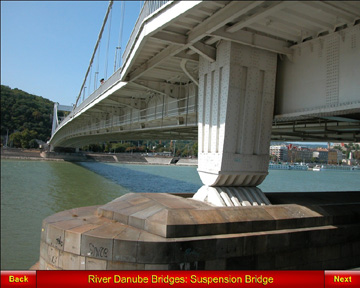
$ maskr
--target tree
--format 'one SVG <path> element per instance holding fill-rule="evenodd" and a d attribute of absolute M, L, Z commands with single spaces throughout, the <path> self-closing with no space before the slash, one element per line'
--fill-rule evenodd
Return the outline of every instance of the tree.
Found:
<path fill-rule="evenodd" d="M 35 110 L 32 114 L 33 118 L 36 120 L 38 120 L 42 118 L 42 115 L 39 111 Z"/>
<path fill-rule="evenodd" d="M 29 148 L 34 148 L 35 149 L 39 147 L 39 146 L 38 142 L 34 139 L 30 140 L 29 144 Z"/>
<path fill-rule="evenodd" d="M 52 112 L 54 103 L 51 101 L 42 97 L 30 94 L 18 89 L 12 89 L 7 86 L 1 85 L 1 134 L 2 136 L 6 135 L 8 130 L 11 135 L 14 134 L 11 138 L 14 147 L 29 147 L 31 143 L 24 143 L 27 141 L 31 141 L 35 131 L 36 137 L 40 140 L 45 141 L 51 136 L 52 120 L 50 116 Z M 33 141 L 32 146 L 35 145 Z M 23 132 L 27 129 L 27 132 Z"/>
<path fill-rule="evenodd" d="M 21 147 L 24 148 L 30 148 L 30 141 L 35 140 L 37 136 L 37 132 L 33 130 L 26 129 L 21 132 L 22 139 L 21 140 Z"/>
<path fill-rule="evenodd" d="M 32 141 L 32 144 L 30 145 L 30 143 L 32 140 L 36 142 L 37 132 L 33 130 L 26 129 L 21 132 L 19 131 L 15 132 L 10 135 L 10 143 L 12 143 L 13 147 L 20 148 L 35 148 L 30 146 L 35 146 L 35 145 Z"/>
<path fill-rule="evenodd" d="M 10 140 L 10 142 L 12 146 L 17 148 L 21 148 L 21 141 L 22 137 L 21 132 L 17 131 L 17 132 L 12 133 L 9 138 Z"/>
<path fill-rule="evenodd" d="M 192 155 L 195 157 L 199 156 L 198 155 L 198 142 L 197 141 L 193 144 L 192 149 Z"/>

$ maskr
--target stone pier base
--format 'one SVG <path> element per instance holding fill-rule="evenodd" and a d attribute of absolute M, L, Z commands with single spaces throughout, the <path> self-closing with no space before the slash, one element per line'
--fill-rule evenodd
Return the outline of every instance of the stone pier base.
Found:
<path fill-rule="evenodd" d="M 254 269 L 347 269 L 360 266 L 360 192 L 317 193 L 271 193 L 266 195 L 273 205 L 245 207 L 214 207 L 196 200 L 168 194 L 156 193 L 129 193 L 102 206 L 82 207 L 61 212 L 46 218 L 43 222 L 41 236 L 39 269 L 122 270 L 160 270 L 203 269 L 209 270 Z"/>

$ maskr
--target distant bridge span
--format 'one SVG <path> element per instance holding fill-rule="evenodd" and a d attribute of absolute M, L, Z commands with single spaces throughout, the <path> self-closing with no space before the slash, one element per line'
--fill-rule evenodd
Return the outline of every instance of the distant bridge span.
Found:
<path fill-rule="evenodd" d="M 219 180 L 203 180 L 206 185 L 259 185 L 267 173 L 265 162 L 270 140 L 305 141 L 333 141 L 360 142 L 360 2 L 352 1 L 147 1 L 145 7 L 151 2 L 159 4 L 151 10 L 143 9 L 123 56 L 123 66 L 91 95 L 81 103 L 61 122 L 56 122 L 50 142 L 51 146 L 74 147 L 104 141 L 132 139 L 199 139 L 199 147 L 199 170 Z M 242 169 L 249 170 L 244 174 L 258 175 L 245 183 L 230 175 L 236 175 Z M 240 162 L 255 167 L 245 169 Z M 218 174 L 226 174 L 220 182 Z M 214 166 L 210 172 L 205 166 Z M 231 161 L 229 168 L 223 163 Z"/>

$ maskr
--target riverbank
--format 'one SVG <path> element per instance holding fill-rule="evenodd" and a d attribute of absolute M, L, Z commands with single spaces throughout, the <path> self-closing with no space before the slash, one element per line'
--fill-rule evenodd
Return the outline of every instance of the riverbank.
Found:
<path fill-rule="evenodd" d="M 9 159 L 28 160 L 42 160 L 41 156 L 40 155 L 41 150 L 39 149 L 29 149 L 11 148 L 7 148 L 1 147 L 1 159 Z M 63 161 L 62 159 L 54 159 L 52 160 Z"/>
<path fill-rule="evenodd" d="M 173 165 L 175 164 L 179 166 L 197 166 L 197 159 L 191 158 L 168 157 L 164 156 L 148 156 L 137 153 L 114 153 L 110 154 L 106 153 L 93 153 L 89 152 L 73 153 L 66 153 L 46 152 L 39 149 L 2 148 L 1 149 L 1 158 L 4 159 L 31 160 L 58 161 L 83 162 L 107 162 L 114 163 L 133 164 L 156 165 Z"/>

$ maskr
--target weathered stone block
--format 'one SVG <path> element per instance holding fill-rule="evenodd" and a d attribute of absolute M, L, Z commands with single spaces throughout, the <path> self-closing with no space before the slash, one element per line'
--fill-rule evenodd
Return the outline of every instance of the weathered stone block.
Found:
<path fill-rule="evenodd" d="M 48 248 L 49 244 L 48 246 L 44 241 L 40 241 L 40 257 L 41 257 L 47 261 L 48 261 Z"/>
<path fill-rule="evenodd" d="M 244 237 L 240 237 L 237 235 L 232 235 L 231 237 L 223 235 L 219 237 L 217 237 L 216 245 L 214 251 L 215 255 L 215 259 L 224 259 L 230 257 L 242 256 L 243 255 L 244 243 Z"/>
<path fill-rule="evenodd" d="M 80 265 L 81 257 L 72 253 L 64 252 L 63 251 L 59 253 L 59 267 L 60 267 L 65 270 L 78 270 L 80 269 Z"/>
<path fill-rule="evenodd" d="M 59 267 L 59 250 L 57 248 L 50 246 L 48 246 L 48 250 L 47 252 L 48 256 L 46 260 L 46 257 L 45 259 L 47 263 L 57 267 Z"/>
<path fill-rule="evenodd" d="M 327 229 L 322 229 L 324 228 L 320 227 L 317 229 L 308 230 L 308 236 L 309 242 L 311 245 L 312 246 L 320 246 L 324 244 L 325 243 L 329 243 L 330 239 L 329 240 L 330 234 L 330 230 L 334 229 L 336 227 L 330 226 L 328 226 Z"/>
<path fill-rule="evenodd" d="M 260 254 L 262 255 L 258 255 L 256 261 L 256 269 L 263 270 L 274 270 L 276 269 L 275 260 L 275 255 L 271 254 Z"/>
<path fill-rule="evenodd" d="M 353 242 L 352 245 L 352 250 L 355 256 L 360 256 L 360 241 L 355 241 L 357 242 Z M 360 257 L 357 258 L 360 259 Z"/>
<path fill-rule="evenodd" d="M 138 207 L 143 205 L 144 204 L 150 202 L 154 202 L 149 199 L 148 195 L 134 195 L 134 197 L 130 199 L 127 200 L 127 202 L 133 206 L 138 206 Z"/>
<path fill-rule="evenodd" d="M 281 232 L 275 231 L 270 231 L 267 238 L 267 243 L 268 251 L 280 251 L 285 250 L 289 248 L 289 242 L 290 244 L 289 237 L 289 233 L 293 232 L 290 230 L 281 230 Z"/>
<path fill-rule="evenodd" d="M 224 259 L 220 259 L 216 260 L 213 260 L 205 261 L 205 265 L 204 269 L 207 270 L 225 270 L 226 268 L 226 260 Z"/>
<path fill-rule="evenodd" d="M 135 206 L 130 206 L 126 208 L 121 209 L 120 211 L 114 212 L 113 216 L 113 220 L 117 221 L 121 223 L 128 224 L 129 218 L 129 216 L 144 209 L 151 207 L 153 204 L 153 202 L 149 201 L 147 201 L 143 203 Z"/>
<path fill-rule="evenodd" d="M 137 259 L 136 257 L 137 253 L 137 249 L 138 243 L 135 241 L 119 240 L 115 240 L 114 244 L 113 257 L 114 261 L 125 261 L 132 262 L 136 263 Z"/>
<path fill-rule="evenodd" d="M 80 261 L 80 265 L 79 270 L 86 270 L 86 257 L 80 256 L 79 255 Z"/>
<path fill-rule="evenodd" d="M 138 239 L 137 255 L 138 263 L 143 263 L 152 264 L 156 263 L 158 264 L 169 263 L 174 261 L 174 242 L 165 238 L 143 231 L 140 235 Z"/>
<path fill-rule="evenodd" d="M 138 263 L 155 264 L 165 264 L 170 263 L 174 261 L 174 251 L 173 247 L 174 243 L 168 242 L 159 242 L 139 241 L 138 244 L 136 257 Z"/>
<path fill-rule="evenodd" d="M 45 269 L 43 270 L 64 270 L 60 268 L 53 265 L 51 265 L 51 264 L 46 262 L 45 265 Z"/>
<path fill-rule="evenodd" d="M 118 233 L 124 229 L 123 224 L 119 223 L 108 223 L 89 231 L 82 234 L 81 241 L 81 248 L 80 255 L 84 256 L 101 259 L 111 260 L 112 258 L 113 246 L 114 238 Z"/>
<path fill-rule="evenodd" d="M 252 256 L 248 256 L 238 257 L 228 258 L 226 261 L 226 270 L 255 270 L 256 268 L 257 261 L 257 257 L 253 255 Z"/>
<path fill-rule="evenodd" d="M 65 238 L 64 251 L 79 255 L 80 255 L 81 237 L 82 233 L 83 233 L 96 228 L 100 225 L 86 224 L 82 226 L 81 226 L 68 230 L 65 231 Z"/>
<path fill-rule="evenodd" d="M 216 223 L 212 224 L 204 224 L 198 225 L 194 228 L 196 228 L 196 236 L 214 235 L 221 234 L 226 234 L 227 232 L 227 226 L 221 223 Z"/>
<path fill-rule="evenodd" d="M 255 248 L 256 254 L 260 254 L 267 253 L 268 249 L 268 237 L 267 232 L 257 232 L 254 240 L 255 242 Z"/>
<path fill-rule="evenodd" d="M 46 270 L 46 260 L 40 256 L 39 259 L 39 270 Z"/>
<path fill-rule="evenodd" d="M 306 264 L 310 259 L 307 259 L 307 256 L 303 254 L 307 251 L 303 249 L 298 249 L 300 250 L 290 251 L 285 251 L 281 253 L 277 253 L 271 256 L 274 258 L 273 264 L 273 268 L 276 269 L 283 269 L 287 267 L 293 267 L 293 266 Z"/>
<path fill-rule="evenodd" d="M 216 246 L 217 239 L 213 237 L 205 239 L 198 239 L 190 242 L 187 238 L 179 238 L 176 243 L 173 243 L 174 258 L 174 262 L 179 263 L 190 263 L 202 261 L 215 259 L 215 252 L 214 250 Z"/>
<path fill-rule="evenodd" d="M 140 236 L 141 230 L 136 229 L 128 227 L 125 229 L 114 238 L 113 255 L 113 260 L 115 261 L 128 262 L 136 262 L 137 249 L 138 245 L 137 240 Z"/>
<path fill-rule="evenodd" d="M 256 221 L 251 221 L 251 229 L 249 232 L 265 231 L 274 230 L 276 229 L 276 221 L 274 220 L 264 220 L 266 221 L 258 220 L 254 220 Z"/>
<path fill-rule="evenodd" d="M 105 217 L 109 219 L 113 219 L 114 212 L 115 213 L 120 213 L 122 209 L 132 206 L 133 205 L 129 203 L 124 200 L 125 201 L 121 201 L 120 197 L 102 206 L 97 209 L 97 215 L 100 216 Z"/>
<path fill-rule="evenodd" d="M 171 238 L 176 237 L 180 237 L 193 236 L 197 235 L 197 225 L 196 221 L 193 217 L 189 210 L 185 209 L 175 209 L 177 210 L 166 211 L 167 217 L 162 219 L 162 225 L 166 225 L 165 234 L 158 234 L 158 235 Z M 153 215 L 158 218 L 152 217 L 148 220 L 154 221 L 153 226 L 156 226 L 156 222 L 160 220 L 161 215 Z M 155 233 L 157 227 L 151 227 L 154 229 L 148 232 Z M 147 225 L 151 225 L 148 222 Z"/>
<path fill-rule="evenodd" d="M 164 206 L 155 204 L 151 206 L 135 213 L 129 216 L 128 219 L 128 225 L 141 229 L 145 229 L 146 227 L 146 223 L 145 225 L 146 219 L 164 209 Z"/>
<path fill-rule="evenodd" d="M 61 250 L 65 249 L 64 248 L 64 243 L 65 233 L 63 229 L 57 227 L 50 224 L 48 225 L 47 226 L 47 230 L 46 243 Z"/>
<path fill-rule="evenodd" d="M 120 262 L 108 261 L 107 268 L 109 270 L 146 270 L 145 268 L 145 264 L 133 263 L 124 262 Z"/>
<path fill-rule="evenodd" d="M 96 259 L 91 257 L 85 257 L 85 270 L 106 270 L 107 268 L 107 261 L 105 260 Z"/>
<path fill-rule="evenodd" d="M 256 233 L 247 234 L 245 238 L 244 236 L 243 245 L 243 251 L 242 255 L 243 257 L 251 255 L 254 255 L 256 252 L 256 237 L 257 237 Z"/>
<path fill-rule="evenodd" d="M 307 247 L 309 247 L 310 244 L 311 246 L 311 242 L 309 238 L 310 236 L 307 229 L 303 228 L 304 229 L 298 229 L 289 234 L 289 244 L 292 249 L 299 249 Z"/>
<path fill-rule="evenodd" d="M 145 269 L 143 270 L 169 270 L 169 265 L 167 264 L 145 264 Z"/>
<path fill-rule="evenodd" d="M 275 226 L 274 230 L 290 229 L 297 226 L 297 222 L 298 224 L 297 219 L 279 219 L 275 221 L 274 222 Z"/>

